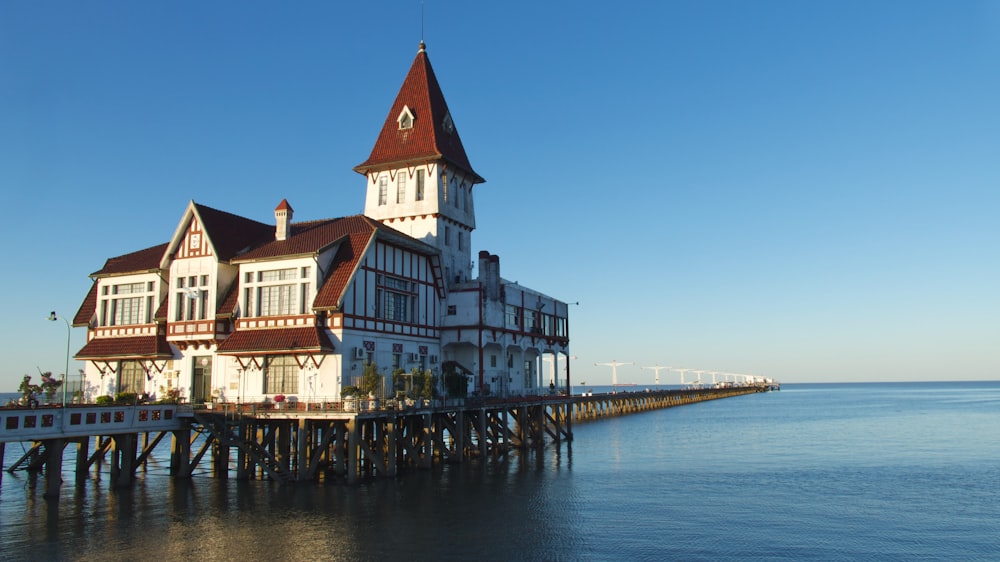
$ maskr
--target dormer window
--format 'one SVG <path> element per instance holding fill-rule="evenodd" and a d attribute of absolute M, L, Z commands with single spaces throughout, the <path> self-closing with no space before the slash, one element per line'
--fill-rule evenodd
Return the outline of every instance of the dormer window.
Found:
<path fill-rule="evenodd" d="M 413 124 L 415 117 L 411 110 L 405 105 L 397 119 L 399 126 L 399 130 L 407 130 L 413 128 Z"/>
<path fill-rule="evenodd" d="M 451 134 L 454 132 L 454 124 L 449 110 L 446 114 L 443 120 L 442 125 L 443 128 L 446 133 Z"/>

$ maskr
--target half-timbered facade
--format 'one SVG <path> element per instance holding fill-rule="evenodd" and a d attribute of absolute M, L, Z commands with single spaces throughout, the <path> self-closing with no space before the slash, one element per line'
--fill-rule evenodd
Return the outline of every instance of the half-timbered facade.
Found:
<path fill-rule="evenodd" d="M 480 251 L 478 277 L 474 278 L 470 236 L 475 227 L 473 187 L 486 181 L 473 170 L 422 44 L 368 159 L 354 169 L 366 177 L 365 215 L 294 223 L 292 206 L 283 199 L 274 211 L 274 224 L 266 224 L 190 202 L 169 242 L 110 260 L 92 276 L 93 284 L 73 323 L 88 328 L 88 342 L 75 356 L 86 362 L 85 387 L 88 397 L 125 391 L 157 395 L 176 390 L 189 401 L 257 401 L 281 395 L 300 401 L 336 401 L 343 386 L 356 383 L 367 364 L 375 363 L 388 384 L 391 373 L 416 368 L 441 375 L 446 367 L 469 376 L 469 391 L 491 394 L 529 394 L 547 391 L 569 349 L 567 304 L 499 277 L 499 257 Z M 542 377 L 546 355 L 552 359 L 552 376 Z"/>

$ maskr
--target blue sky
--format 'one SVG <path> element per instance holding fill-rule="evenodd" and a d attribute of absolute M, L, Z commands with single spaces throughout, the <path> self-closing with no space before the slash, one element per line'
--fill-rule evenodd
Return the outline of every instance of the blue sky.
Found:
<path fill-rule="evenodd" d="M 426 1 L 423 38 L 472 163 L 488 182 L 475 188 L 478 228 L 471 246 L 500 254 L 502 276 L 574 303 L 570 325 L 574 380 L 610 383 L 609 361 L 637 362 L 619 369 L 619 380 L 651 385 L 654 364 L 772 376 L 785 382 L 1000 379 L 1000 111 L 1000 3 L 990 2 L 513 2 L 473 3 Z M 420 1 L 355 2 L 7 2 L 0 4 L 0 173 L 7 213 L 1 222 L 4 366 L 0 371 L 0 389 L 13 389 L 22 375 L 65 368 L 66 325 L 45 321 L 50 309 L 72 318 L 104 259 L 168 241 L 190 200 L 270 223 L 280 199 L 289 198 L 299 221 L 361 213 L 365 183 L 351 168 L 365 159 L 421 40 Z M 84 329 L 72 330 L 72 352 L 84 345 Z"/>

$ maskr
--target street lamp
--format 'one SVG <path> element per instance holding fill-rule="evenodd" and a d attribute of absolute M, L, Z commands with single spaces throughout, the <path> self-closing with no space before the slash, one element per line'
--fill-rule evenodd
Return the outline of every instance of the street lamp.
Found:
<path fill-rule="evenodd" d="M 65 323 L 67 328 L 66 357 L 66 366 L 63 374 L 62 383 L 62 407 L 65 408 L 67 404 L 66 396 L 67 390 L 67 382 L 69 363 L 71 327 L 67 319 L 63 317 L 57 316 L 56 311 L 51 311 L 48 320 L 51 321 L 56 321 L 61 318 Z"/>

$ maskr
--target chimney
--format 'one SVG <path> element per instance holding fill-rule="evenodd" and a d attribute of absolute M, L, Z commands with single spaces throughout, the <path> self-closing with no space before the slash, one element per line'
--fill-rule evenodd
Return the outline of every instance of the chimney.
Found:
<path fill-rule="evenodd" d="M 489 252 L 485 250 L 481 250 L 478 255 L 478 261 L 479 265 L 478 270 L 478 278 L 480 282 L 485 283 L 488 273 Z"/>
<path fill-rule="evenodd" d="M 498 255 L 489 255 L 489 270 L 490 274 L 488 289 L 491 299 L 499 299 L 500 295 L 500 259 Z"/>
<path fill-rule="evenodd" d="M 287 199 L 283 199 L 275 209 L 275 220 L 276 224 L 275 239 L 281 241 L 286 240 L 290 232 L 290 225 L 293 214 L 293 209 L 287 201 Z"/>

